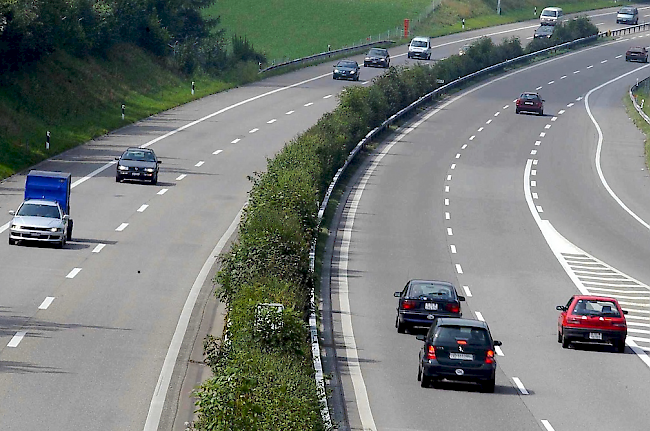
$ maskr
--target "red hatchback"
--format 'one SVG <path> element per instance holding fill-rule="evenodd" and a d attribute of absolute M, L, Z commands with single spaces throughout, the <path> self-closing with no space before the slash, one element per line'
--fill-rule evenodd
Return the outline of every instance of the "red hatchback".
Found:
<path fill-rule="evenodd" d="M 538 93 L 528 92 L 523 92 L 516 101 L 516 105 L 515 109 L 516 115 L 523 111 L 530 112 L 535 112 L 540 115 L 544 115 L 544 107 L 543 100 Z"/>
<path fill-rule="evenodd" d="M 628 311 L 622 310 L 616 299 L 609 297 L 581 295 L 575 295 L 563 306 L 555 307 L 561 313 L 558 319 L 558 342 L 562 343 L 562 348 L 568 348 L 571 342 L 604 343 L 612 344 L 617 352 L 623 352 L 625 348 L 625 342 L 627 331 L 625 315 Z"/>

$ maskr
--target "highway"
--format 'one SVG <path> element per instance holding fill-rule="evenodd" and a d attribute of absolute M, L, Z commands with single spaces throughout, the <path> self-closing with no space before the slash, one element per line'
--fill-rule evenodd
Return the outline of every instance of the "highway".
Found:
<path fill-rule="evenodd" d="M 265 168 L 266 160 L 337 104 L 336 94 L 352 83 L 331 80 L 331 62 L 268 79 L 193 102 L 123 128 L 37 165 L 37 169 L 71 171 L 74 181 L 71 204 L 75 236 L 63 251 L 48 247 L 0 245 L 0 430 L 136 430 L 177 429 L 192 411 L 177 411 L 183 380 L 204 305 L 212 288 L 214 257 L 228 245 L 251 184 L 247 177 Z M 491 146 L 493 167 L 485 164 L 478 150 L 457 164 L 466 173 L 451 188 L 455 206 L 453 222 L 460 255 L 468 269 L 465 282 L 477 287 L 468 307 L 481 306 L 497 337 L 505 342 L 498 390 L 512 396 L 487 398 L 471 420 L 488 420 L 515 429 L 517 424 L 538 424 L 526 403 L 506 382 L 513 371 L 528 385 L 531 363 L 518 360 L 550 342 L 544 356 L 529 359 L 544 364 L 559 359 L 553 339 L 554 302 L 563 303 L 572 291 L 522 203 L 523 165 L 531 131 L 511 119 L 485 129 L 480 141 Z M 378 256 L 379 248 L 353 264 L 365 272 L 354 293 L 361 295 L 374 277 L 387 274 L 381 281 L 382 293 L 367 302 L 352 298 L 353 309 L 362 316 L 370 303 L 376 305 L 371 317 L 387 319 L 389 326 L 364 327 L 373 322 L 354 319 L 355 331 L 369 341 L 380 330 L 376 345 L 365 344 L 364 356 L 382 358 L 363 372 L 372 395 L 373 413 L 391 416 L 377 419 L 378 427 L 391 429 L 406 407 L 420 411 L 411 397 L 418 393 L 412 368 L 403 365 L 416 355 L 417 344 L 411 336 L 393 337 L 392 291 L 404 284 L 408 274 L 425 273 L 454 279 L 439 209 L 444 184 L 440 181 L 466 133 L 513 95 L 513 88 L 533 80 L 534 69 L 518 74 L 519 84 L 506 79 L 476 92 L 462 113 L 452 104 L 444 122 L 435 117 L 413 133 L 412 144 L 398 147 L 405 157 L 394 158 L 394 173 L 407 188 L 400 191 L 388 168 L 380 177 L 396 195 L 390 209 L 405 208 L 402 214 L 387 210 L 385 190 L 375 196 L 377 216 L 398 218 L 382 226 L 383 237 L 361 227 L 352 246 L 366 248 L 362 235 L 385 242 L 387 255 Z M 636 67 L 612 58 L 623 49 L 620 44 L 582 54 L 538 68 L 575 67 L 583 69 L 580 79 L 570 79 L 571 91 L 559 85 L 544 92 L 550 107 L 558 108 L 569 93 L 583 96 L 592 84 L 582 78 L 599 70 L 595 84 Z M 114 158 L 130 145 L 152 147 L 163 162 L 158 186 L 114 182 Z M 629 394 L 615 400 L 629 408 L 646 372 L 635 355 L 592 355 L 571 350 L 560 354 L 582 355 L 608 370 L 625 358 L 629 361 L 607 388 L 629 382 L 633 372 L 639 373 Z M 497 40 L 508 35 L 529 38 L 537 24 L 531 21 L 436 39 L 434 58 L 449 56 L 470 39 L 488 33 Z M 644 273 L 630 259 L 595 253 L 606 238 L 588 240 L 558 215 L 554 225 L 587 251 L 643 281 Z M 517 215 L 495 203 L 490 181 L 508 180 L 502 198 L 520 209 L 514 225 L 498 223 L 504 231 L 522 230 L 530 236 L 518 239 L 521 249 L 493 229 L 499 220 L 487 216 L 501 210 L 505 218 Z M 0 210 L 16 209 L 21 201 L 25 175 L 17 175 L 0 183 Z M 517 305 L 518 325 L 538 329 L 543 321 L 551 337 L 514 336 L 507 331 L 511 319 L 499 321 L 505 305 Z M 532 298 L 542 280 L 525 275 L 533 273 L 546 277 L 545 289 L 561 292 L 551 306 L 524 314 L 542 298 Z M 547 211 L 552 212 L 554 201 L 567 198 L 549 188 L 561 175 L 544 170 L 540 152 L 539 178 L 548 175 Z M 435 399 L 450 408 L 484 394 L 461 392 Z M 611 60 L 593 71 L 584 69 L 588 56 Z M 626 237 L 641 248 L 639 228 L 630 223 Z M 405 63 L 405 46 L 391 49 L 394 64 Z M 611 12 L 595 12 L 603 21 L 602 28 L 614 28 Z M 362 69 L 363 86 L 382 69 Z M 10 215 L 0 216 L 0 231 L 6 233 Z M 541 261 L 532 268 L 524 258 L 528 252 Z M 514 140 L 499 138 L 508 123 Z M 557 379 L 547 378 L 542 383 L 558 391 Z M 493 410 L 513 412 L 495 422 Z M 374 366 L 390 358 L 395 369 Z M 497 146 L 511 146 L 507 158 L 500 154 Z M 597 222 L 613 230 L 605 213 Z M 478 183 L 471 184 L 469 175 L 484 174 Z M 480 291 L 494 290 L 490 298 L 479 297 Z M 505 271 L 504 262 L 524 268 Z M 424 131 L 425 147 L 414 138 Z M 426 420 L 426 415 L 413 414 L 411 420 Z M 556 126 L 572 129 L 563 118 Z M 571 382 L 573 368 L 562 371 Z M 615 85 L 630 84 L 633 74 Z M 535 117 L 521 117 L 516 120 L 535 122 Z M 484 249 L 501 251 L 484 256 Z M 547 152 L 564 160 L 567 155 Z M 618 249 L 630 253 L 624 242 Z M 544 385 L 533 390 L 543 394 Z"/>
<path fill-rule="evenodd" d="M 644 430 L 649 420 L 647 389 L 650 384 L 650 324 L 650 273 L 648 269 L 650 205 L 645 198 L 650 185 L 644 161 L 643 136 L 628 118 L 622 100 L 631 84 L 650 75 L 648 65 L 624 62 L 624 51 L 631 45 L 649 45 L 647 32 L 534 64 L 454 95 L 396 132 L 377 151 L 353 181 L 338 226 L 331 280 L 334 331 L 350 429 L 380 430 L 480 429 L 491 430 Z M 451 280 L 468 300 L 463 307 L 464 315 L 488 321 L 494 338 L 504 343 L 498 354 L 497 388 L 494 394 L 485 394 L 472 384 L 444 383 L 439 389 L 421 388 L 416 380 L 418 351 L 421 344 L 413 334 L 398 334 L 394 326 L 396 301 L 392 294 L 413 278 Z M 625 354 L 617 354 L 607 347 L 578 347 L 564 350 L 557 341 L 557 305 L 564 305 L 570 296 L 579 292 L 617 296 L 628 313 L 629 337 Z M 514 113 L 514 101 L 520 92 L 538 90 L 545 100 L 545 116 Z M 612 275 L 602 276 L 592 267 L 606 268 Z"/>

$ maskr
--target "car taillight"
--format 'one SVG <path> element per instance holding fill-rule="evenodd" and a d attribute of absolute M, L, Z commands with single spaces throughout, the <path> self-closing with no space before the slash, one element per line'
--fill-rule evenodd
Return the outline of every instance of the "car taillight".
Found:
<path fill-rule="evenodd" d="M 612 322 L 612 325 L 616 327 L 626 327 L 626 322 Z"/>
<path fill-rule="evenodd" d="M 446 310 L 452 313 L 459 313 L 460 311 L 460 305 L 458 304 L 449 303 L 445 305 Z"/>
<path fill-rule="evenodd" d="M 417 303 L 416 302 L 415 300 L 404 300 L 402 303 L 402 308 L 405 309 L 413 309 L 415 308 Z"/>
<path fill-rule="evenodd" d="M 576 317 L 568 317 L 567 319 L 567 323 L 572 324 L 580 324 L 581 320 L 580 318 Z"/>
<path fill-rule="evenodd" d="M 485 363 L 489 364 L 494 363 L 494 351 L 492 350 L 488 350 L 486 354 L 486 356 Z"/>
<path fill-rule="evenodd" d="M 426 359 L 431 360 L 437 359 L 436 358 L 435 348 L 433 345 L 429 345 L 428 348 L 426 356 Z"/>

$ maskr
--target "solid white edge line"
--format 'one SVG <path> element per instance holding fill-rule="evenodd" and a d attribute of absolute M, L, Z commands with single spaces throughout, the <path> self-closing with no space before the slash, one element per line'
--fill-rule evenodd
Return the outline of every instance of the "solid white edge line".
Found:
<path fill-rule="evenodd" d="M 146 421 L 144 427 L 144 431 L 157 431 L 160 421 L 166 396 L 168 391 L 174 367 L 179 354 L 182 342 L 189 323 L 192 311 L 196 302 L 202 286 L 207 278 L 212 267 L 217 260 L 228 240 L 235 231 L 240 221 L 243 210 L 245 205 L 238 213 L 226 231 L 212 251 L 201 269 L 189 293 L 180 315 L 176 328 L 166 355 L 156 387 L 154 391 Z"/>
<path fill-rule="evenodd" d="M 38 308 L 38 309 L 43 310 L 45 310 L 49 308 L 49 307 L 52 303 L 54 301 L 55 297 L 46 297 L 45 299 Z"/>
<path fill-rule="evenodd" d="M 519 390 L 522 395 L 529 395 L 529 393 L 521 381 L 518 377 L 512 377 L 512 379 L 515 384 Z"/>
<path fill-rule="evenodd" d="M 541 420 L 542 425 L 545 427 L 546 431 L 555 431 L 553 427 L 551 425 L 549 421 L 544 419 L 545 420 Z"/>
<path fill-rule="evenodd" d="M 98 244 L 93 250 L 92 252 L 95 253 L 99 253 L 106 245 L 107 244 Z"/>
<path fill-rule="evenodd" d="M 17 347 L 26 335 L 26 331 L 18 331 L 12 338 L 7 345 L 7 347 L 9 347 L 13 348 Z"/>

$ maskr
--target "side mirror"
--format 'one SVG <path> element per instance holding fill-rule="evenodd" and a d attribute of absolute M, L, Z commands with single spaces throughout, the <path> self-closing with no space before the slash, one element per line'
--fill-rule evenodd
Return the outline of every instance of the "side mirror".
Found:
<path fill-rule="evenodd" d="M 458 297 L 459 301 L 464 301 L 466 300 L 464 296 L 460 296 L 460 294 Z"/>
<path fill-rule="evenodd" d="M 561 311 L 566 311 L 566 307 L 564 306 L 558 305 L 557 307 L 556 305 L 556 310 Z"/>
<path fill-rule="evenodd" d="M 545 102 L 544 98 L 543 100 L 542 98 L 542 102 Z"/>
<path fill-rule="evenodd" d="M 401 297 L 401 292 L 394 292 L 394 297 Z"/>
<path fill-rule="evenodd" d="M 494 339 L 493 344 L 495 347 L 503 345 L 502 344 L 502 342 L 497 340 L 495 340 Z"/>
<path fill-rule="evenodd" d="M 115 160 L 119 160 L 121 158 L 119 157 L 115 157 L 114 161 Z"/>
<path fill-rule="evenodd" d="M 63 219 L 65 221 L 69 220 L 69 218 L 70 218 L 68 214 L 64 214 Z"/>
<path fill-rule="evenodd" d="M 162 162 L 163 161 L 159 160 L 158 159 L 157 164 L 161 164 Z"/>
<path fill-rule="evenodd" d="M 9 214 L 13 216 L 15 216 L 15 210 L 12 210 L 8 211 Z"/>
<path fill-rule="evenodd" d="M 628 314 L 628 311 L 626 310 L 622 310 L 623 314 L 626 315 Z"/>
<path fill-rule="evenodd" d="M 426 341 L 426 335 L 421 334 L 417 334 L 419 335 L 416 335 L 416 339 L 420 341 Z"/>

